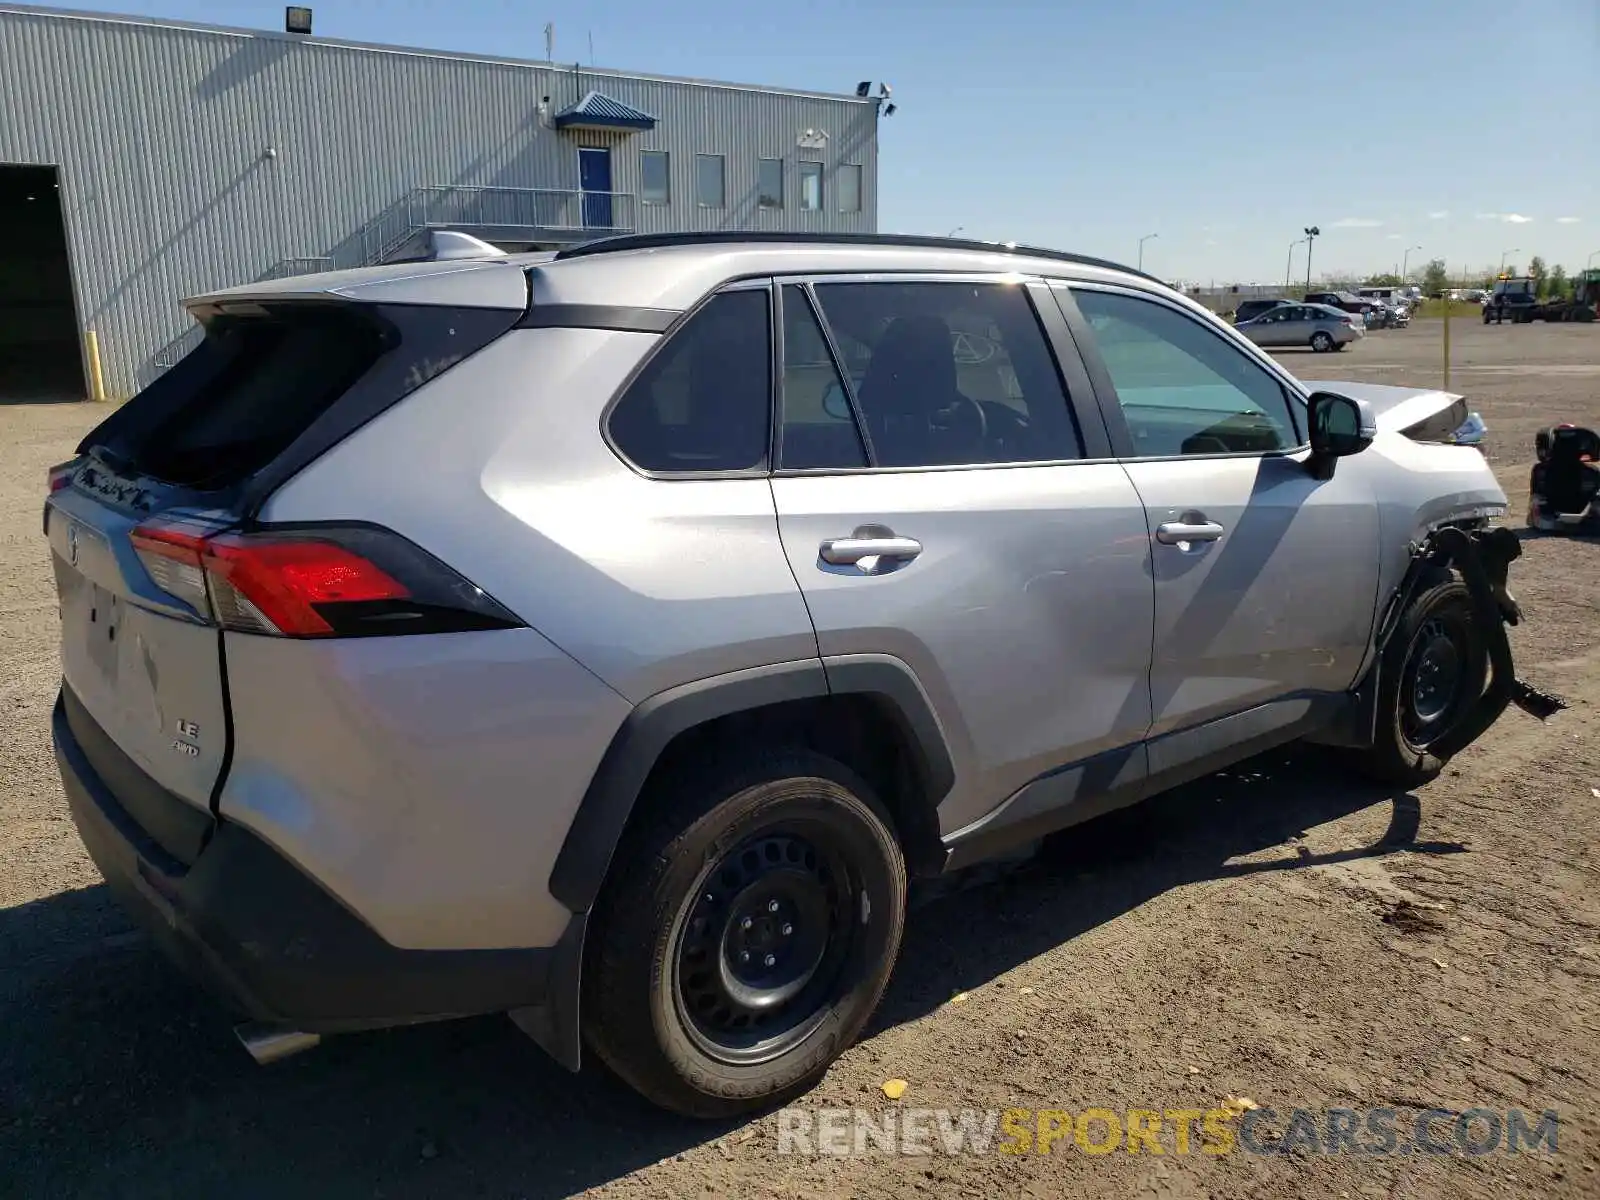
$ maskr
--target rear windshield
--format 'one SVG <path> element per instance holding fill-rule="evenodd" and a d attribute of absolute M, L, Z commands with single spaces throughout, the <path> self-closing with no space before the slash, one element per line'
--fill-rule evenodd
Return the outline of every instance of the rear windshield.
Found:
<path fill-rule="evenodd" d="M 80 453 L 102 446 L 133 472 L 185 487 L 209 491 L 233 486 L 273 462 L 319 422 L 351 429 L 351 423 L 325 421 L 334 408 L 353 404 L 369 418 L 504 332 L 519 314 L 498 310 L 467 310 L 427 306 L 377 306 L 340 303 L 302 302 L 253 307 L 245 313 L 218 313 L 207 318 L 201 344 L 84 439 Z"/>

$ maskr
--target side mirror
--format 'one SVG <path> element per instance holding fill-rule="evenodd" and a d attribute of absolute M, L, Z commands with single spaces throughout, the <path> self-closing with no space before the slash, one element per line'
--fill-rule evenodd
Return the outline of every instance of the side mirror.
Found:
<path fill-rule="evenodd" d="M 1364 451 L 1376 437 L 1377 429 L 1370 407 L 1366 402 L 1335 393 L 1319 391 L 1312 393 L 1308 400 L 1311 454 L 1307 466 L 1314 478 L 1325 480 L 1333 476 L 1336 459 Z"/>

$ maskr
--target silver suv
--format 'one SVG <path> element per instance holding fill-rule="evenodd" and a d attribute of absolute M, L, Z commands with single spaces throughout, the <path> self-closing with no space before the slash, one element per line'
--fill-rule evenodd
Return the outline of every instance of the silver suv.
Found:
<path fill-rule="evenodd" d="M 609 239 L 550 255 L 425 262 L 260 283 L 191 300 L 206 336 L 197 349 L 91 432 L 50 478 L 44 521 L 59 588 L 64 678 L 53 729 L 65 789 L 84 842 L 108 881 L 162 944 L 248 1018 L 247 1044 L 262 1061 L 340 1031 L 503 1010 L 573 1070 L 584 1046 L 655 1103 L 707 1117 L 769 1104 L 807 1088 L 860 1032 L 885 988 L 900 944 L 908 881 L 1016 848 L 1293 738 L 1346 746 L 1371 771 L 1408 785 L 1422 782 L 1518 699 L 1502 626 L 1517 615 L 1503 584 L 1516 543 L 1486 530 L 1506 502 L 1481 453 L 1448 442 L 1467 414 L 1459 396 L 1365 385 L 1305 386 L 1232 329 L 1152 278 L 1093 258 L 944 239 L 703 234 Z"/>

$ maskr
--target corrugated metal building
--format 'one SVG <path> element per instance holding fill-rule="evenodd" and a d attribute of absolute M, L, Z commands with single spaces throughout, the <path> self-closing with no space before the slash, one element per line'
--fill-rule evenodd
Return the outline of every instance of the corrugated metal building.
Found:
<path fill-rule="evenodd" d="M 83 378 L 83 332 L 94 330 L 107 395 L 127 395 L 169 365 L 192 338 L 180 297 L 266 276 L 372 263 L 414 254 L 429 228 L 457 228 L 509 247 L 553 246 L 615 231 L 737 228 L 856 232 L 876 231 L 878 100 L 597 70 L 561 65 L 0 4 L 0 396 L 77 389 Z"/>

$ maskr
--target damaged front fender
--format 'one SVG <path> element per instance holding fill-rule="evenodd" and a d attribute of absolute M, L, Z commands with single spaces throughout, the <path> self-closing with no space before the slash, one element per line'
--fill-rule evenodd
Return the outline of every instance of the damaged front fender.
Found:
<path fill-rule="evenodd" d="M 1522 611 L 1507 587 L 1509 566 L 1521 553 L 1521 543 L 1513 531 L 1505 527 L 1472 532 L 1453 526 L 1434 530 L 1424 543 L 1423 552 L 1458 571 L 1472 596 L 1477 626 L 1485 640 L 1490 662 L 1490 678 L 1477 704 L 1460 722 L 1428 749 L 1439 758 L 1451 757 L 1479 738 L 1511 703 L 1543 721 L 1567 706 L 1560 698 L 1535 688 L 1516 677 L 1506 626 L 1520 623 Z"/>
<path fill-rule="evenodd" d="M 1335 744 L 1366 747 L 1374 742 L 1384 653 L 1414 598 L 1445 571 L 1456 571 L 1466 586 L 1474 606 L 1474 625 L 1484 639 L 1489 663 L 1489 675 L 1479 699 L 1456 726 L 1429 746 L 1429 752 L 1446 760 L 1478 739 L 1511 704 L 1543 721 L 1568 706 L 1561 698 L 1536 688 L 1516 676 L 1506 627 L 1521 623 L 1523 611 L 1508 587 L 1509 565 L 1522 554 L 1521 542 L 1513 530 L 1503 527 L 1487 529 L 1447 525 L 1430 530 L 1413 546 L 1409 566 L 1385 609 L 1377 633 L 1372 669 L 1355 691 L 1350 726 L 1327 740 Z"/>

